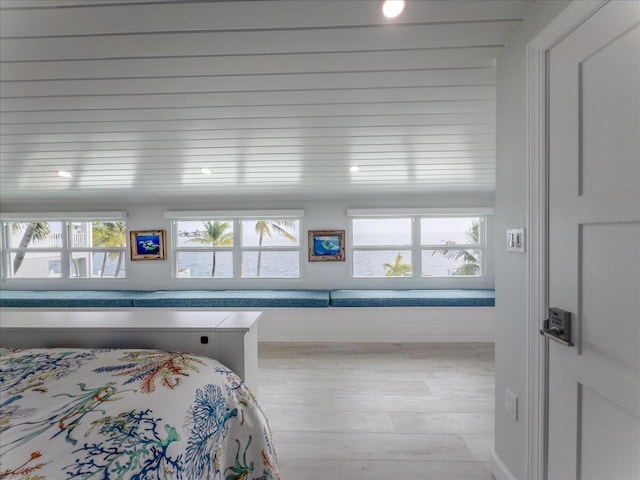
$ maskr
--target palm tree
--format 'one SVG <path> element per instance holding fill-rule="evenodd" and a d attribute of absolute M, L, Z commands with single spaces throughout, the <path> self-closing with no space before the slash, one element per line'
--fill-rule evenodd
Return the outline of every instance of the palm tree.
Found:
<path fill-rule="evenodd" d="M 205 229 L 202 236 L 188 240 L 188 241 L 213 246 L 226 246 L 233 245 L 233 233 L 225 231 L 230 227 L 230 222 L 208 221 L 203 222 Z M 216 261 L 216 252 L 215 249 L 212 253 L 212 264 L 211 277 L 215 277 Z"/>
<path fill-rule="evenodd" d="M 27 247 L 32 240 L 41 241 L 48 237 L 50 233 L 50 225 L 46 222 L 32 222 L 28 223 L 12 223 L 12 229 L 14 233 L 20 232 L 24 229 L 23 235 L 19 244 L 18 248 L 23 249 Z M 17 252 L 13 262 L 13 275 L 15 276 L 22 264 L 25 256 L 26 251 L 22 250 Z"/>
<path fill-rule="evenodd" d="M 126 245 L 126 227 L 124 222 L 93 222 L 92 226 L 93 232 L 93 245 L 99 247 L 121 247 Z M 104 276 L 107 258 L 110 257 L 118 256 L 118 261 L 114 277 L 118 277 L 122 266 L 123 252 L 105 252 L 102 262 L 101 268 L 100 277 Z"/>
<path fill-rule="evenodd" d="M 480 270 L 480 263 L 479 258 L 468 250 L 458 249 L 434 250 L 431 255 L 440 254 L 445 258 L 451 260 L 458 260 L 462 259 L 462 264 L 455 270 L 454 275 L 477 275 Z M 473 222 L 470 228 L 465 233 L 465 235 L 471 244 L 479 244 L 479 222 Z M 448 240 L 444 244 L 450 247 L 456 245 L 456 241 Z"/>
<path fill-rule="evenodd" d="M 261 247 L 263 243 L 264 236 L 272 237 L 274 233 L 275 233 L 293 242 L 296 242 L 296 237 L 287 230 L 287 228 L 294 228 L 298 224 L 293 220 L 260 220 L 256 222 L 255 231 L 259 236 L 258 246 Z M 261 260 L 262 250 L 258 250 L 257 271 L 257 277 L 260 277 L 261 269 Z"/>
<path fill-rule="evenodd" d="M 407 275 L 411 273 L 412 269 L 411 265 L 409 264 L 402 263 L 403 257 L 399 252 L 396 257 L 393 265 L 389 263 L 383 263 L 384 268 L 386 269 L 385 276 L 403 276 Z"/>

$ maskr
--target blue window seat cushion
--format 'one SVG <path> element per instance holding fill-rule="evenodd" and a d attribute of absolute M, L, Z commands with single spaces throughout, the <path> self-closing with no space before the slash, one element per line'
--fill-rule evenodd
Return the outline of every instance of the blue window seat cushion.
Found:
<path fill-rule="evenodd" d="M 92 290 L 74 290 L 64 291 L 60 290 L 50 291 L 42 291 L 0 290 L 0 307 L 43 308 L 125 308 L 133 306 L 133 299 L 145 292 L 130 290 L 106 290 L 102 291 Z"/>
<path fill-rule="evenodd" d="M 330 300 L 331 306 L 338 307 L 392 307 L 437 306 L 457 307 L 462 306 L 495 306 L 495 290 L 468 289 L 448 290 L 359 290 L 335 290 L 330 292 Z"/>
<path fill-rule="evenodd" d="M 199 307 L 222 308 L 257 308 L 290 307 L 329 307 L 329 292 L 313 290 L 231 290 L 219 291 L 197 290 L 189 290 L 187 291 L 157 291 L 144 293 L 133 300 L 133 307 L 169 307 L 178 308 Z"/>
<path fill-rule="evenodd" d="M 330 292 L 317 290 L 233 290 L 213 291 L 209 290 L 161 291 L 98 290 L 42 291 L 0 290 L 0 307 L 29 308 L 129 308 L 133 307 L 208 308 L 284 308 L 289 307 L 306 308 L 347 307 L 392 307 L 415 306 L 495 306 L 495 290 L 359 290 L 335 290 Z"/>

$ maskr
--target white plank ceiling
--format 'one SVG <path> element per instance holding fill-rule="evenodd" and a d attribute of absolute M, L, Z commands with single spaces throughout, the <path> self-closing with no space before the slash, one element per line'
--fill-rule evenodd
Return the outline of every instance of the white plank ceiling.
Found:
<path fill-rule="evenodd" d="M 4 202 L 115 199 L 127 201 L 283 197 L 333 198 L 368 197 L 381 193 L 492 192 L 495 182 L 495 58 L 531 7 L 533 1 L 505 0 L 409 0 L 403 14 L 395 20 L 384 20 L 376 0 L 198 1 L 0 0 L 0 200 Z M 58 169 L 72 173 L 71 179 L 56 176 Z"/>

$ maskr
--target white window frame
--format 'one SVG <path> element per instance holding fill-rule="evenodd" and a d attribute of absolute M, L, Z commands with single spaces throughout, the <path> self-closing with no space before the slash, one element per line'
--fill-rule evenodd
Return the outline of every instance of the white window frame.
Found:
<path fill-rule="evenodd" d="M 10 281 L 38 280 L 49 281 L 84 280 L 125 280 L 127 270 L 126 266 L 127 256 L 127 235 L 124 247 L 73 247 L 71 243 L 72 235 L 71 229 L 73 223 L 88 223 L 108 221 L 126 222 L 127 212 L 88 212 L 28 213 L 3 213 L 0 217 L 1 232 L 2 274 L 3 280 Z M 40 222 L 61 223 L 61 247 L 10 247 L 9 236 L 10 238 L 9 224 L 18 223 Z M 72 275 L 71 263 L 74 253 L 86 253 L 92 256 L 96 253 L 113 253 L 122 253 L 125 263 L 124 276 L 114 277 L 76 276 Z M 40 276 L 28 277 L 17 277 L 12 275 L 11 255 L 19 252 L 32 253 L 60 253 L 61 269 L 60 277 L 44 277 Z"/>
<path fill-rule="evenodd" d="M 254 210 L 248 211 L 234 210 L 232 211 L 170 211 L 164 212 L 164 218 L 171 220 L 171 235 L 172 275 L 174 279 L 182 281 L 195 280 L 229 281 L 292 280 L 298 280 L 302 278 L 303 244 L 302 238 L 304 210 Z M 297 245 L 287 246 L 246 246 L 242 244 L 242 221 L 267 220 L 279 220 L 291 219 L 299 221 L 299 236 Z M 233 246 L 190 247 L 177 247 L 177 223 L 181 221 L 226 221 L 232 223 L 234 239 Z M 187 251 L 207 252 L 220 251 L 233 252 L 233 271 L 231 277 L 178 277 L 177 257 L 178 253 Z M 298 276 L 286 277 L 262 276 L 258 277 L 244 276 L 242 270 L 243 254 L 247 252 L 280 252 L 298 252 Z"/>
<path fill-rule="evenodd" d="M 426 279 L 452 279 L 456 281 L 464 279 L 480 279 L 485 278 L 487 271 L 487 229 L 488 216 L 493 214 L 493 208 L 408 208 L 406 209 L 347 209 L 347 215 L 350 220 L 350 246 L 352 254 L 351 269 L 351 277 L 360 280 L 383 280 L 396 281 L 403 278 Z M 480 244 L 461 244 L 455 247 L 439 245 L 421 244 L 421 218 L 467 218 L 477 217 L 481 219 L 479 230 Z M 353 220 L 360 219 L 399 219 L 406 218 L 411 219 L 411 237 L 412 241 L 411 245 L 377 246 L 355 246 L 353 242 Z M 422 264 L 422 253 L 426 250 L 478 250 L 480 254 L 480 270 L 479 275 L 464 275 L 432 276 L 424 274 Z M 411 250 L 411 275 L 401 276 L 355 276 L 355 251 L 385 250 L 400 250 Z"/>
<path fill-rule="evenodd" d="M 238 224 L 238 234 L 240 239 L 239 246 L 240 256 L 238 260 L 239 264 L 239 279 L 268 279 L 272 280 L 277 279 L 300 279 L 302 275 L 302 218 L 285 218 L 277 216 L 270 216 L 268 217 L 260 216 L 249 218 L 244 218 L 237 220 Z M 298 240 L 297 245 L 287 246 L 283 245 L 277 246 L 264 245 L 260 246 L 256 245 L 246 246 L 242 244 L 243 230 L 242 222 L 249 221 L 270 220 L 298 220 Z M 289 277 L 277 276 L 244 276 L 244 272 L 242 272 L 243 256 L 249 252 L 298 252 L 298 275 Z"/>
<path fill-rule="evenodd" d="M 236 258 L 236 253 L 238 225 L 234 219 L 217 217 L 187 218 L 173 218 L 171 221 L 171 242 L 172 274 L 174 279 L 181 280 L 197 279 L 226 280 L 234 279 L 237 271 Z M 224 221 L 233 225 L 233 245 L 229 246 L 219 245 L 213 246 L 178 246 L 178 222 L 182 221 L 192 221 L 196 222 L 215 221 Z M 233 260 L 232 273 L 232 277 L 225 277 L 221 276 L 215 277 L 185 277 L 179 276 L 178 259 L 178 255 L 183 252 L 211 253 L 216 252 L 231 252 Z"/>
<path fill-rule="evenodd" d="M 350 220 L 350 237 L 349 242 L 351 246 L 351 276 L 355 279 L 389 279 L 393 281 L 404 278 L 412 278 L 416 277 L 415 237 L 416 233 L 415 223 L 415 218 L 411 215 L 406 215 L 398 214 L 398 215 L 372 216 L 360 216 L 362 215 L 353 216 Z M 370 220 L 403 219 L 408 219 L 411 224 L 410 243 L 402 245 L 391 245 L 387 244 L 375 245 L 360 245 L 356 246 L 354 243 L 354 220 L 363 220 L 361 219 Z M 355 258 L 358 251 L 364 252 L 369 251 L 383 251 L 396 252 L 400 250 L 411 251 L 411 273 L 406 275 L 398 276 L 356 276 Z"/>
<path fill-rule="evenodd" d="M 418 225 L 418 234 L 420 269 L 420 276 L 424 278 L 485 278 L 487 267 L 486 258 L 487 254 L 486 235 L 487 215 L 469 214 L 460 214 L 458 215 L 422 215 L 415 220 Z M 478 229 L 479 243 L 473 244 L 458 244 L 454 246 L 447 246 L 440 244 L 421 244 L 421 220 L 427 218 L 478 218 L 480 223 Z M 480 270 L 478 275 L 459 275 L 437 276 L 429 276 L 424 273 L 422 266 L 422 254 L 426 251 L 444 251 L 447 250 L 457 250 L 461 251 L 476 250 L 480 252 L 480 259 L 479 266 Z"/>

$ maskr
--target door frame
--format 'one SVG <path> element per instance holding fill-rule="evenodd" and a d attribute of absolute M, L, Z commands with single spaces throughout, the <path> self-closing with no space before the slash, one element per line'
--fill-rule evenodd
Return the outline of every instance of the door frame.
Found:
<path fill-rule="evenodd" d="M 527 45 L 527 213 L 529 244 L 529 254 L 527 259 L 528 277 L 527 320 L 527 354 L 528 414 L 526 420 L 526 463 L 527 479 L 546 480 L 548 404 L 548 356 L 547 341 L 538 333 L 548 308 L 548 227 L 549 208 L 548 195 L 548 104 L 548 51 L 603 6 L 609 0 L 576 0 L 571 3 Z"/>

